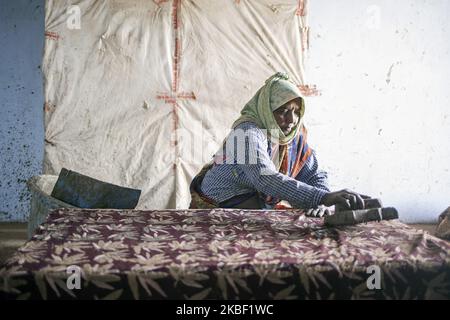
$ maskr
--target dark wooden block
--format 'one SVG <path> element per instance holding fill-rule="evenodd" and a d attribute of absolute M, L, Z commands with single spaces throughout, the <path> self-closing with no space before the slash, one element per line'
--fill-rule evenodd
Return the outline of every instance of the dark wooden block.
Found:
<path fill-rule="evenodd" d="M 80 208 L 103 208 L 126 209 L 134 209 L 139 201 L 141 190 L 123 187 L 95 179 L 67 169 L 63 168 L 60 173 L 57 181 L 53 189 L 51 196 L 55 198 Z"/>

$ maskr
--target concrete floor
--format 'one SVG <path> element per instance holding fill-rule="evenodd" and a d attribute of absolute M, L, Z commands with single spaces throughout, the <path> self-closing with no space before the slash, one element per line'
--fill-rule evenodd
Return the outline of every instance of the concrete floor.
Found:
<path fill-rule="evenodd" d="M 0 223 L 0 265 L 22 245 L 26 242 L 27 238 L 27 223 Z M 412 224 L 409 226 L 427 231 L 433 235 L 436 228 L 436 225 L 432 224 Z"/>

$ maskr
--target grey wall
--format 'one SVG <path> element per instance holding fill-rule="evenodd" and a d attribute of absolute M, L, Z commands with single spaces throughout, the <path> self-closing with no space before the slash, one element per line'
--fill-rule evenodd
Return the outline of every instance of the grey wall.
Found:
<path fill-rule="evenodd" d="M 450 2 L 445 0 L 403 0 L 399 1 L 377 0 L 352 0 L 340 1 L 316 0 L 310 2 L 311 50 L 307 70 L 309 83 L 318 84 L 323 93 L 322 97 L 309 101 L 307 113 L 311 145 L 318 150 L 322 164 L 330 173 L 333 188 L 348 187 L 383 199 L 386 205 L 397 206 L 403 219 L 409 221 L 433 220 L 447 206 L 450 189 L 450 122 L 448 84 L 450 80 L 450 41 Z M 0 0 L 0 221 L 26 221 L 29 210 L 29 195 L 24 181 L 40 173 L 43 153 L 43 103 L 41 66 L 44 38 L 44 0 Z"/>
<path fill-rule="evenodd" d="M 29 213 L 29 193 L 24 182 L 32 176 L 41 173 L 43 150 L 43 95 L 41 65 L 44 41 L 44 0 L 0 0 L 0 165 L 0 221 L 26 221 Z"/>

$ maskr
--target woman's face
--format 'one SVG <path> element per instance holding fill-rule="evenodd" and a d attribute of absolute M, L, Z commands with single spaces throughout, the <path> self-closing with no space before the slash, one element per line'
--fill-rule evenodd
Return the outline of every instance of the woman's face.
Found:
<path fill-rule="evenodd" d="M 300 109 L 301 107 L 298 98 L 290 101 L 278 108 L 273 112 L 274 117 L 280 128 L 283 131 L 284 135 L 288 135 L 296 125 L 298 123 L 300 116 Z"/>

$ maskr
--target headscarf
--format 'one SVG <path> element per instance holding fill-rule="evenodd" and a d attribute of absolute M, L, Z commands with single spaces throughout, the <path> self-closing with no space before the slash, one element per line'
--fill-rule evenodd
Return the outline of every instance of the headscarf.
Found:
<path fill-rule="evenodd" d="M 262 129 L 266 129 L 270 132 L 276 132 L 278 136 L 279 144 L 284 145 L 289 144 L 297 135 L 302 125 L 302 120 L 305 110 L 304 102 L 300 91 L 296 85 L 291 81 L 286 73 L 278 72 L 266 80 L 265 84 L 261 87 L 253 97 L 244 107 L 241 112 L 241 116 L 232 124 L 233 129 L 240 124 L 247 121 L 253 122 Z M 300 108 L 299 121 L 291 132 L 286 136 L 277 123 L 272 112 L 286 103 L 299 97 L 301 102 Z"/>

